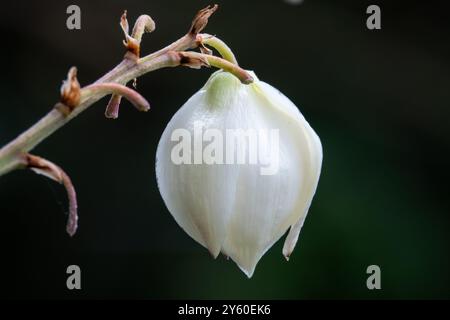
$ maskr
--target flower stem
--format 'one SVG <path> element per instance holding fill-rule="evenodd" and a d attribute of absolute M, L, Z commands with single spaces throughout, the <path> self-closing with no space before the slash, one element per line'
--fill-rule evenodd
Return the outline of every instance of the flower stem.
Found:
<path fill-rule="evenodd" d="M 21 167 L 23 163 L 21 160 L 24 154 L 30 151 L 42 141 L 63 126 L 100 99 L 112 91 L 90 90 L 89 94 L 81 89 L 82 94 L 80 103 L 74 108 L 72 112 L 66 115 L 58 109 L 54 108 L 45 116 L 35 124 L 1 149 L 0 152 L 0 176 Z M 117 83 L 121 84 L 126 83 L 139 76 L 145 73 L 173 65 L 172 57 L 167 54 L 153 58 L 143 63 L 139 61 L 135 63 L 129 60 L 125 60 L 103 77 L 94 83 L 96 84 L 105 83 Z"/>
<path fill-rule="evenodd" d="M 9 143 L 0 149 L 0 176 L 19 168 L 26 167 L 25 157 L 27 153 L 52 134 L 100 99 L 109 94 L 123 95 L 129 98 L 140 107 L 146 110 L 146 101 L 139 95 L 128 88 L 124 87 L 128 82 L 144 74 L 162 68 L 183 65 L 179 55 L 173 53 L 195 48 L 199 46 L 199 37 L 206 44 L 216 49 L 224 58 L 193 52 L 182 52 L 192 58 L 202 60 L 206 60 L 208 65 L 223 69 L 234 74 L 244 83 L 249 83 L 253 80 L 249 74 L 239 67 L 233 54 L 226 44 L 219 39 L 211 36 L 198 34 L 205 26 L 209 17 L 218 7 L 217 6 L 202 9 L 194 19 L 191 29 L 187 34 L 163 49 L 139 59 L 136 55 L 132 60 L 126 55 L 123 61 L 93 84 L 80 90 L 80 96 L 74 105 L 69 108 L 68 112 L 62 112 L 63 108 L 56 107 L 64 104 L 59 103 L 46 115 L 31 127 Z M 150 16 L 138 20 L 139 24 L 135 29 L 135 36 L 140 39 L 143 31 L 152 31 L 154 26 L 147 27 L 152 23 Z"/>
<path fill-rule="evenodd" d="M 238 63 L 236 58 L 232 51 L 225 42 L 224 42 L 220 39 L 214 36 L 207 34 L 201 34 L 200 36 L 199 34 L 202 43 L 213 48 L 217 50 L 217 51 L 223 58 L 224 59 L 232 63 L 237 65 Z"/>
<path fill-rule="evenodd" d="M 129 100 L 139 111 L 148 111 L 150 108 L 150 106 L 146 99 L 134 90 L 127 87 L 123 85 L 116 83 L 97 83 L 84 88 L 82 91 L 82 95 L 92 95 L 97 93 L 101 93 L 118 95 L 123 96 Z"/>
<path fill-rule="evenodd" d="M 231 63 L 231 62 L 219 57 L 192 51 L 186 52 L 179 52 L 179 54 L 187 61 L 180 64 L 189 66 L 193 65 L 194 69 L 197 65 L 196 66 L 195 62 L 203 62 L 210 66 L 218 68 L 228 72 L 234 75 L 244 84 L 249 84 L 254 81 L 253 77 L 246 71 L 235 64 Z"/>

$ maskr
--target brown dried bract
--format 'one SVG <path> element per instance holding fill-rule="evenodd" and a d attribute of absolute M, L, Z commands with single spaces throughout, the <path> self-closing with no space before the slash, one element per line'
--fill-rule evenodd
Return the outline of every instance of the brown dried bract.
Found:
<path fill-rule="evenodd" d="M 124 33 L 125 39 L 123 42 L 124 45 L 127 50 L 127 52 L 125 56 L 126 59 L 137 60 L 140 54 L 140 42 L 129 35 L 129 26 L 127 18 L 127 11 L 125 10 L 121 17 L 120 21 L 120 25 Z"/>
<path fill-rule="evenodd" d="M 201 53 L 209 55 L 213 55 L 213 51 L 205 46 L 203 42 L 202 36 L 198 35 L 196 41 Z"/>
<path fill-rule="evenodd" d="M 137 60 L 140 55 L 140 45 L 143 33 L 149 33 L 155 30 L 155 23 L 151 17 L 147 15 L 142 15 L 137 19 L 133 28 L 131 36 L 130 37 L 129 30 L 129 26 L 127 18 L 127 11 L 125 10 L 121 17 L 120 24 L 125 36 L 124 45 L 127 49 L 127 52 L 125 56 L 126 59 Z"/>
<path fill-rule="evenodd" d="M 68 73 L 67 80 L 63 81 L 61 88 L 61 97 L 60 102 L 69 109 L 68 111 L 70 112 L 79 104 L 81 96 L 80 87 L 77 77 L 77 67 L 71 67 Z"/>
<path fill-rule="evenodd" d="M 202 67 L 210 67 L 210 65 L 208 61 L 205 57 L 192 55 L 190 52 L 178 52 L 179 58 L 179 64 L 182 66 L 186 66 L 195 69 L 199 69 Z"/>
<path fill-rule="evenodd" d="M 208 22 L 209 17 L 218 9 L 218 5 L 216 3 L 213 7 L 209 6 L 199 11 L 193 20 L 189 33 L 190 34 L 194 36 L 195 36 L 205 28 Z"/>

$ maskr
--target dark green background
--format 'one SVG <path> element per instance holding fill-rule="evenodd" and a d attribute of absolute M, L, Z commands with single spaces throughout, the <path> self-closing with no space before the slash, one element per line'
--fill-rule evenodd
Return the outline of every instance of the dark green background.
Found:
<path fill-rule="evenodd" d="M 115 121 L 104 119 L 103 114 L 107 99 L 102 100 L 40 145 L 34 152 L 59 164 L 70 174 L 78 192 L 80 223 L 79 233 L 72 239 L 65 234 L 66 202 L 64 190 L 58 185 L 28 171 L 16 171 L 0 179 L 0 291 L 3 298 L 266 298 L 270 299 L 341 298 L 450 298 L 450 238 L 449 173 L 450 123 L 449 119 L 450 73 L 449 14 L 441 3 L 420 1 L 376 1 L 382 8 L 382 30 L 370 31 L 365 27 L 367 1 L 307 1 L 295 7 L 281 0 L 267 1 L 218 1 L 222 8 L 211 18 L 206 31 L 219 36 L 231 46 L 243 67 L 254 70 L 259 78 L 277 87 L 295 102 L 321 138 L 324 151 L 323 170 L 318 190 L 291 261 L 287 263 L 281 255 L 281 241 L 263 257 L 251 281 L 231 262 L 219 257 L 216 261 L 178 227 L 165 207 L 157 188 L 154 167 L 156 147 L 165 126 L 176 111 L 206 81 L 211 70 L 172 69 L 160 70 L 138 79 L 138 89 L 153 105 L 148 114 L 137 113 L 127 101 L 123 103 L 119 119 Z M 143 13 L 151 14 L 157 24 L 157 31 L 144 37 L 143 52 L 147 53 L 160 48 L 185 33 L 195 12 L 210 2 L 203 1 L 17 1 L 2 4 L 1 15 L 0 145 L 6 143 L 46 113 L 58 99 L 59 86 L 70 66 L 77 65 L 81 84 L 89 84 L 119 62 L 124 52 L 118 21 L 123 9 L 128 9 L 130 22 Z M 82 291 L 66 290 L 66 266 L 77 263 L 82 269 Z M 82 31 L 66 30 L 66 7 L 74 2 L 82 9 Z M 369 291 L 366 287 L 366 267 L 372 264 L 380 265 L 382 272 L 382 291 Z"/>

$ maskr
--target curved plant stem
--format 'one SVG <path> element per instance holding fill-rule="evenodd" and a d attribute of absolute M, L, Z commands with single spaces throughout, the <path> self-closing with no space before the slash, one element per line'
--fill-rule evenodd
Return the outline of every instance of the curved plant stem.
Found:
<path fill-rule="evenodd" d="M 218 8 L 214 7 L 201 10 L 194 20 L 193 25 L 187 34 L 163 49 L 141 58 L 128 51 L 123 61 L 93 84 L 79 90 L 76 103 L 71 107 L 69 111 L 63 112 L 60 103 L 39 121 L 5 146 L 0 149 L 0 176 L 16 169 L 26 167 L 24 156 L 41 142 L 93 104 L 108 94 L 125 95 L 143 109 L 146 109 L 146 105 L 139 95 L 128 88 L 124 89 L 124 85 L 142 75 L 155 70 L 167 67 L 173 67 L 181 65 L 190 65 L 184 61 L 183 56 L 193 60 L 206 61 L 205 65 L 221 68 L 234 74 L 244 83 L 249 83 L 253 81 L 250 75 L 238 66 L 233 54 L 223 41 L 211 36 L 197 34 L 205 27 L 208 17 Z M 199 40 L 217 49 L 224 58 L 193 52 L 185 52 L 183 51 L 199 47 Z M 152 31 L 154 27 L 151 18 L 147 16 L 138 20 L 138 25 L 133 32 L 140 39 L 144 31 Z M 73 71 L 71 75 L 75 78 Z"/>
<path fill-rule="evenodd" d="M 151 108 L 147 100 L 134 90 L 127 87 L 123 85 L 116 83 L 97 83 L 84 88 L 82 93 L 90 96 L 94 94 L 98 94 L 102 93 L 109 94 L 113 94 L 113 96 L 122 96 L 126 98 L 140 111 L 147 111 Z"/>
<path fill-rule="evenodd" d="M 77 198 L 75 189 L 69 176 L 65 173 L 63 169 L 51 162 L 45 159 L 28 153 L 25 157 L 26 161 L 26 166 L 38 174 L 41 174 L 63 185 L 66 189 L 67 195 L 69 202 L 69 213 L 66 228 L 67 233 L 71 236 L 75 234 L 78 226 L 77 203 Z"/>
<path fill-rule="evenodd" d="M 201 37 L 201 42 L 205 45 L 209 46 L 217 50 L 218 53 L 226 60 L 232 63 L 237 65 L 238 63 L 236 58 L 232 51 L 225 42 L 224 42 L 220 39 L 214 36 L 207 34 L 202 34 L 198 36 Z"/>
<path fill-rule="evenodd" d="M 143 34 L 151 32 L 155 29 L 155 24 L 150 16 L 143 15 L 138 18 L 130 35 L 130 30 L 125 11 L 121 17 L 120 24 L 125 36 L 124 44 L 127 50 L 122 62 L 94 83 L 82 88 L 77 79 L 77 71 L 75 67 L 70 68 L 67 78 L 62 84 L 60 101 L 56 103 L 52 110 L 35 124 L 9 143 L 0 149 L 0 176 L 18 168 L 27 168 L 63 184 L 66 189 L 69 202 L 69 215 L 66 230 L 72 237 L 76 232 L 78 223 L 77 202 L 75 189 L 70 178 L 61 167 L 46 159 L 29 153 L 37 145 L 56 131 L 106 95 L 112 95 L 105 112 L 105 117 L 114 119 L 118 117 L 121 99 L 125 97 L 140 111 L 148 111 L 150 106 L 146 99 L 125 84 L 131 81 L 135 84 L 138 77 L 152 71 L 166 67 L 187 66 L 193 68 L 208 67 L 212 66 L 220 68 L 233 74 L 243 82 L 247 84 L 253 81 L 251 75 L 239 67 L 231 50 L 224 42 L 217 38 L 206 34 L 199 34 L 205 27 L 210 16 L 217 10 L 218 6 L 214 5 L 200 10 L 194 18 L 188 33 L 168 46 L 156 52 L 140 58 L 140 47 Z M 216 49 L 223 58 L 211 55 L 212 51 L 205 47 L 205 44 Z M 199 47 L 202 53 L 185 50 L 192 49 Z"/>
<path fill-rule="evenodd" d="M 239 66 L 219 57 L 192 51 L 178 53 L 182 56 L 182 60 L 181 64 L 183 65 L 192 66 L 190 65 L 194 60 L 192 68 L 198 67 L 201 65 L 194 62 L 202 62 L 206 65 L 215 67 L 221 69 L 230 73 L 236 76 L 241 82 L 245 84 L 249 84 L 253 82 L 253 77 L 247 72 Z M 183 63 L 183 59 L 186 59 L 187 61 Z"/>
<path fill-rule="evenodd" d="M 119 110 L 122 97 L 122 96 L 115 94 L 113 94 L 110 99 L 105 111 L 105 117 L 111 119 L 117 119 L 119 114 Z"/>
<path fill-rule="evenodd" d="M 72 112 L 66 115 L 57 109 L 53 109 L 44 117 L 34 125 L 4 147 L 0 151 L 0 176 L 12 170 L 23 167 L 22 155 L 28 152 L 46 138 L 104 96 L 115 91 L 109 90 L 92 90 L 93 85 L 81 89 L 81 95 L 80 102 Z M 194 46 L 183 38 L 174 44 L 166 48 L 163 52 L 142 58 L 135 62 L 131 60 L 125 60 L 103 77 L 94 83 L 97 84 L 113 83 L 124 84 L 146 73 L 159 69 L 167 67 L 174 67 L 181 64 L 180 60 L 167 48 L 179 50 L 183 50 Z M 248 83 L 252 81 L 251 76 L 237 66 L 221 58 L 202 54 L 195 52 L 183 52 L 189 56 L 201 59 L 206 59 L 210 65 L 226 70 L 238 76 L 244 83 Z"/>

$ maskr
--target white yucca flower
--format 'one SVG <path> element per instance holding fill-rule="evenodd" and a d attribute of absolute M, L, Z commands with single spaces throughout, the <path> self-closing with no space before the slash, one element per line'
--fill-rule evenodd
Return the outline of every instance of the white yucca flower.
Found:
<path fill-rule="evenodd" d="M 234 260 L 247 276 L 251 277 L 258 262 L 267 250 L 290 228 L 283 250 L 284 256 L 288 259 L 294 248 L 317 186 L 321 169 L 322 151 L 320 139 L 293 103 L 275 88 L 261 81 L 251 72 L 255 82 L 245 86 L 232 74 L 219 70 L 212 75 L 204 87 L 190 98 L 173 117 L 167 126 L 158 145 L 156 171 L 159 189 L 168 209 L 178 223 L 190 236 L 209 250 L 213 257 L 217 257 L 220 252 Z M 266 135 L 256 136 L 259 140 L 258 147 L 264 151 L 259 163 L 231 163 L 227 153 L 220 159 L 221 147 L 229 146 L 231 141 L 214 141 L 226 136 L 226 130 L 240 130 L 247 132 L 276 132 L 277 141 L 273 141 Z M 235 141 L 234 150 L 251 158 L 251 138 Z M 193 148 L 180 148 L 181 143 L 185 143 Z M 178 155 L 186 162 L 173 158 Z M 217 148 L 211 153 L 212 144 Z M 230 152 L 227 147 L 223 154 Z M 264 173 L 264 168 L 272 172 Z M 203 131 L 198 131 L 199 125 Z"/>

